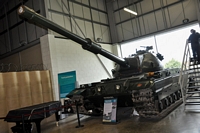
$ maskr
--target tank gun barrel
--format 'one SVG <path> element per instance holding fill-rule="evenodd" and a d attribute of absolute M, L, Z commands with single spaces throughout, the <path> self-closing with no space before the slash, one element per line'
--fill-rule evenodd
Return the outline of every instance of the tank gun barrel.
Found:
<path fill-rule="evenodd" d="M 67 30 L 61 26 L 49 20 L 37 13 L 33 10 L 23 5 L 19 7 L 17 11 L 20 16 L 27 19 L 32 22 L 43 26 L 56 32 L 76 42 L 81 45 L 82 45 L 82 48 L 91 52 L 95 54 L 99 54 L 113 61 L 122 66 L 126 67 L 130 66 L 126 63 L 125 59 L 119 57 L 101 48 L 101 46 L 93 42 L 88 38 L 85 39 Z"/>

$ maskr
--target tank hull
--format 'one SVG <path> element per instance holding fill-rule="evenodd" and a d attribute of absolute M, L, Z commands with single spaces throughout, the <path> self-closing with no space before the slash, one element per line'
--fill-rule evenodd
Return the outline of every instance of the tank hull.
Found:
<path fill-rule="evenodd" d="M 98 83 L 93 84 L 89 86 L 83 84 L 81 88 L 77 88 L 67 95 L 72 101 L 78 101 L 82 104 L 79 108 L 79 112 L 83 114 L 92 115 L 102 115 L 103 107 L 105 98 L 117 98 L 117 107 L 133 107 L 138 113 L 141 117 L 150 118 L 160 118 L 164 116 L 171 111 L 176 107 L 182 103 L 182 98 L 180 85 L 178 84 L 179 74 L 179 69 L 172 69 L 167 71 L 170 75 L 163 75 L 167 73 L 164 71 L 160 71 L 162 76 L 157 78 L 144 78 L 142 75 L 138 76 L 120 79 L 116 79 L 104 80 Z M 74 106 L 74 110 L 76 111 Z"/>

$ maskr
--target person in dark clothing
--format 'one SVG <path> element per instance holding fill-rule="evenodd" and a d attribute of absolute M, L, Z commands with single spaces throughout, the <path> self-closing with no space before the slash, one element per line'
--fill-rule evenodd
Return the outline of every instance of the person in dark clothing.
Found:
<path fill-rule="evenodd" d="M 194 62 L 195 64 L 199 64 L 200 62 L 200 48 L 199 44 L 200 34 L 193 29 L 191 29 L 191 34 L 188 39 L 188 42 L 191 43 L 191 46 L 193 54 Z"/>

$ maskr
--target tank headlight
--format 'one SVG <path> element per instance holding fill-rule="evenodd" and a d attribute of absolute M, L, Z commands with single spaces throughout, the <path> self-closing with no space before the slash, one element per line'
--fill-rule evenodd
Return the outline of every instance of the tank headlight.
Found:
<path fill-rule="evenodd" d="M 101 91 L 101 87 L 98 87 L 97 90 L 99 93 Z"/>
<path fill-rule="evenodd" d="M 118 90 L 122 87 L 120 85 L 116 85 L 115 89 L 116 88 Z"/>

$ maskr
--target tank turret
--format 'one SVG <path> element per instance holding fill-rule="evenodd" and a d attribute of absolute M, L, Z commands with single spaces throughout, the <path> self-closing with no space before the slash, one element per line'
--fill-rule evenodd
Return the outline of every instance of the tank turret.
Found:
<path fill-rule="evenodd" d="M 76 42 L 81 45 L 83 49 L 87 50 L 95 54 L 100 54 L 116 63 L 115 67 L 112 71 L 113 75 L 116 78 L 110 79 L 103 79 L 98 82 L 80 85 L 80 88 L 76 88 L 68 94 L 66 97 L 70 98 L 70 108 L 72 108 L 75 112 L 77 107 L 73 105 L 78 101 L 80 104 L 79 111 L 83 114 L 92 115 L 103 114 L 103 106 L 105 98 L 117 98 L 117 107 L 134 107 L 140 116 L 145 117 L 161 117 L 165 116 L 176 107 L 182 103 L 182 98 L 180 86 L 178 83 L 179 73 L 179 69 L 164 69 L 160 62 L 164 57 L 158 53 L 155 57 L 150 51 L 152 48 L 152 46 L 147 46 L 145 50 L 140 50 L 131 56 L 126 58 L 121 58 L 101 48 L 101 46 L 93 42 L 87 38 L 82 38 L 74 34 L 55 23 L 47 19 L 25 6 L 20 6 L 18 9 L 18 14 L 22 17 L 27 19 L 30 21 L 43 26 L 56 32 Z"/>

